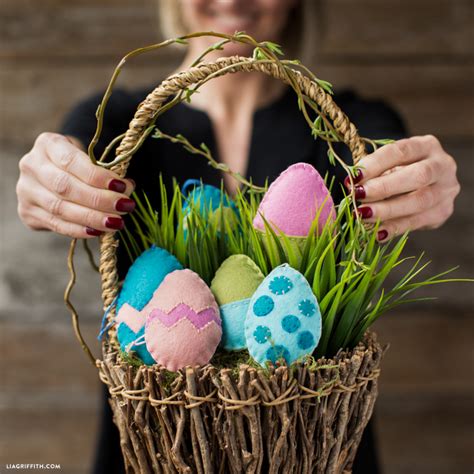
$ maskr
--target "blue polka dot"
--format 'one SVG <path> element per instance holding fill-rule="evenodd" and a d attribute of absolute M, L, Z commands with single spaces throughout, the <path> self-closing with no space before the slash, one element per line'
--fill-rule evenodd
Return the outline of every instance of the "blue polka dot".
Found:
<path fill-rule="evenodd" d="M 300 321 L 297 317 L 292 315 L 288 315 L 283 318 L 281 323 L 284 330 L 289 333 L 293 333 L 297 331 L 300 327 L 301 325 Z"/>
<path fill-rule="evenodd" d="M 281 345 L 276 345 L 274 346 L 269 348 L 266 353 L 267 360 L 269 360 L 274 364 L 279 360 L 283 358 L 285 359 L 287 363 L 290 361 L 290 354 L 288 350 L 288 349 Z"/>
<path fill-rule="evenodd" d="M 273 278 L 269 285 L 269 288 L 272 293 L 276 295 L 282 295 L 287 293 L 293 288 L 293 284 L 290 279 L 284 276 L 280 276 Z"/>
<path fill-rule="evenodd" d="M 314 315 L 316 311 L 316 307 L 315 306 L 310 300 L 306 299 L 304 300 L 303 300 L 299 303 L 298 308 L 301 314 L 307 317 L 310 317 Z"/>
<path fill-rule="evenodd" d="M 311 332 L 307 331 L 302 331 L 298 336 L 298 338 L 297 343 L 299 348 L 303 350 L 307 350 L 308 349 L 314 345 L 314 338 Z"/>
<path fill-rule="evenodd" d="M 257 326 L 253 334 L 255 339 L 259 344 L 263 344 L 268 341 L 268 340 L 271 336 L 271 332 L 269 328 L 265 326 Z"/>
<path fill-rule="evenodd" d="M 269 314 L 274 308 L 274 303 L 271 297 L 267 296 L 268 295 L 263 295 L 256 300 L 253 307 L 254 314 L 259 317 L 265 316 Z"/>

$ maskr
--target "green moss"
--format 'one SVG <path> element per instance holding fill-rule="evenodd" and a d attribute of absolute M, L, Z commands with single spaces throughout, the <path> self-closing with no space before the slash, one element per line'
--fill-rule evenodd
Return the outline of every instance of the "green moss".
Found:
<path fill-rule="evenodd" d="M 178 378 L 179 374 L 179 372 L 175 372 L 167 370 L 163 370 L 161 373 L 162 377 L 162 381 L 161 385 L 165 390 L 169 390 L 170 389 L 173 382 Z"/>
<path fill-rule="evenodd" d="M 143 365 L 143 361 L 132 351 L 128 353 L 120 350 L 119 355 L 120 358 L 127 364 L 137 368 L 141 367 Z"/>
<path fill-rule="evenodd" d="M 222 349 L 218 349 L 211 360 L 211 364 L 215 366 L 218 370 L 226 368 L 231 369 L 233 373 L 238 373 L 239 368 L 242 364 L 250 366 L 256 368 L 260 368 L 260 366 L 249 354 L 248 350 L 232 351 L 227 351 Z"/>

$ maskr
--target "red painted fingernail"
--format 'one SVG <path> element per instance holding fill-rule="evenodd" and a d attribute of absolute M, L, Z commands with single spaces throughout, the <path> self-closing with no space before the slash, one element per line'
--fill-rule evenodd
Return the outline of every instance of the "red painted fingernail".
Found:
<path fill-rule="evenodd" d="M 352 178 L 353 183 L 355 184 L 361 181 L 363 177 L 362 171 L 359 169 L 357 169 L 354 176 Z M 344 185 L 347 187 L 345 188 L 350 188 L 350 184 L 351 185 L 349 176 L 345 176 L 347 177 L 344 180 Z"/>
<path fill-rule="evenodd" d="M 388 236 L 388 232 L 385 230 L 380 230 L 379 232 L 378 230 L 377 237 L 378 241 L 382 241 L 386 239 Z"/>
<path fill-rule="evenodd" d="M 115 209 L 120 212 L 132 212 L 135 208 L 136 204 L 135 203 L 132 199 L 124 198 L 120 198 L 117 202 L 115 206 Z"/>
<path fill-rule="evenodd" d="M 109 182 L 108 189 L 116 192 L 123 193 L 126 189 L 126 183 L 120 180 L 116 179 L 113 179 Z"/>
<path fill-rule="evenodd" d="M 119 230 L 123 229 L 124 227 L 124 222 L 122 218 L 120 217 L 107 217 L 105 221 L 105 226 L 110 229 Z"/>
<path fill-rule="evenodd" d="M 366 193 L 364 187 L 361 185 L 357 185 L 354 189 L 355 198 L 358 200 L 363 199 L 366 197 Z"/>
<path fill-rule="evenodd" d="M 373 212 L 371 208 L 367 206 L 363 206 L 365 207 L 358 207 L 357 210 L 362 219 L 365 219 L 370 218 L 373 216 Z"/>
<path fill-rule="evenodd" d="M 102 232 L 96 229 L 90 227 L 86 227 L 86 233 L 91 236 L 99 236 L 103 233 Z"/>

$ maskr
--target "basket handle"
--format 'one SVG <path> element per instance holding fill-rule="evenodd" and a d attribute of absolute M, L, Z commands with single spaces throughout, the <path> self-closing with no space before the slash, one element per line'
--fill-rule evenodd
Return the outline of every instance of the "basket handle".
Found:
<path fill-rule="evenodd" d="M 168 98 L 211 76 L 221 76 L 229 73 L 259 71 L 289 84 L 289 80 L 284 67 L 276 63 L 264 63 L 255 61 L 251 59 L 237 56 L 223 57 L 211 63 L 202 63 L 185 71 L 171 76 L 154 89 L 139 106 L 132 120 L 126 133 L 116 151 L 116 156 L 127 156 L 124 160 L 110 168 L 120 176 L 124 177 L 133 154 L 133 150 L 139 142 L 144 132 L 153 122 L 156 117 L 156 113 Z M 321 108 L 321 112 L 332 120 L 334 127 L 350 150 L 355 164 L 366 154 L 364 142 L 359 136 L 356 128 L 333 100 L 332 96 L 315 82 L 298 71 L 294 71 L 294 77 L 302 93 L 312 100 Z M 106 233 L 101 238 L 100 272 L 102 281 L 102 294 L 104 309 L 110 307 L 118 292 L 118 276 L 116 264 L 116 249 L 119 244 L 113 233 Z"/>

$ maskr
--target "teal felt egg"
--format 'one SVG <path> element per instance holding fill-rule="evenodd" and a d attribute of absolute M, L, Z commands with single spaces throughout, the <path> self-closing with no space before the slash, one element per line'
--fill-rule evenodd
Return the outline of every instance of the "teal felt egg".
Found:
<path fill-rule="evenodd" d="M 117 302 L 117 314 L 116 321 L 118 325 L 117 336 L 122 351 L 127 352 L 133 350 L 146 364 L 154 362 L 143 341 L 144 326 L 146 318 L 141 312 L 163 280 L 170 272 L 183 268 L 179 261 L 172 255 L 164 249 L 153 246 L 141 254 L 130 267 L 123 283 Z"/>
<path fill-rule="evenodd" d="M 216 223 L 218 227 L 222 218 L 233 227 L 238 223 L 238 210 L 234 202 L 228 196 L 215 186 L 204 184 L 198 180 L 187 180 L 183 186 L 182 192 L 186 199 L 183 205 L 184 225 L 185 231 L 187 228 L 187 223 L 188 217 L 192 210 L 198 211 L 200 215 L 209 222 L 217 221 Z"/>
<path fill-rule="evenodd" d="M 263 280 L 264 276 L 259 267 L 246 255 L 239 254 L 230 256 L 221 264 L 214 277 L 211 284 L 211 289 L 220 307 L 220 311 L 222 322 L 222 329 L 223 333 L 222 337 L 221 346 L 227 350 L 237 350 L 244 349 L 246 345 L 244 329 L 244 325 L 250 298 Z"/>
<path fill-rule="evenodd" d="M 139 311 L 149 302 L 154 292 L 158 287 L 166 276 L 173 271 L 183 268 L 180 262 L 174 256 L 164 249 L 153 245 L 142 253 L 133 263 L 130 267 L 124 280 L 117 302 L 117 311 L 119 311 L 124 303 L 127 303 L 134 308 Z"/>
<path fill-rule="evenodd" d="M 117 331 L 117 338 L 120 342 L 121 350 L 125 352 L 134 351 L 139 358 L 147 365 L 153 365 L 155 362 L 153 358 L 149 352 L 144 339 L 145 325 L 143 325 L 136 333 L 125 323 L 123 322 L 119 324 Z"/>
<path fill-rule="evenodd" d="M 273 363 L 283 358 L 288 365 L 304 356 L 312 353 L 317 346 L 321 335 L 321 315 L 317 301 L 308 282 L 303 275 L 288 265 L 284 264 L 274 269 L 263 281 L 253 295 L 250 301 L 245 321 L 245 336 L 248 349 L 252 357 L 264 367 L 269 360 Z"/>

